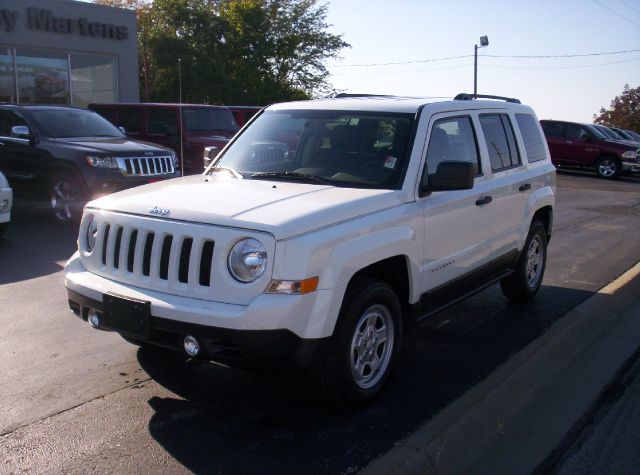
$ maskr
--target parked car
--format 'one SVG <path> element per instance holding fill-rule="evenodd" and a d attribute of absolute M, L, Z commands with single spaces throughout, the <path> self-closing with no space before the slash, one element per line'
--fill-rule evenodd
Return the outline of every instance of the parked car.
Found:
<path fill-rule="evenodd" d="M 625 130 L 613 127 L 608 127 L 615 132 L 624 140 L 635 142 L 640 144 L 640 136 L 637 136 L 630 132 Z"/>
<path fill-rule="evenodd" d="M 368 403 L 381 392 L 399 355 L 403 329 L 498 281 L 509 300 L 524 301 L 533 298 L 541 285 L 547 259 L 547 246 L 552 230 L 556 175 L 535 112 L 515 99 L 475 100 L 464 93 L 449 101 L 408 98 L 356 97 L 279 104 L 268 107 L 233 139 L 204 175 L 185 177 L 130 190 L 87 204 L 79 233 L 79 249 L 65 266 L 65 279 L 71 311 L 94 327 L 115 331 L 134 344 L 160 346 L 184 352 L 191 357 L 245 366 L 286 365 L 306 368 L 317 390 L 328 400 L 350 405 Z"/>
<path fill-rule="evenodd" d="M 232 112 L 234 116 L 239 127 L 243 126 L 257 113 L 262 109 L 262 107 L 256 106 L 227 106 Z"/>
<path fill-rule="evenodd" d="M 618 178 L 622 172 L 640 172 L 640 149 L 634 143 L 608 138 L 594 125 L 552 120 L 540 120 L 545 135 L 553 163 L 559 166 L 568 166 L 594 169 L 599 177 L 613 179 Z"/>
<path fill-rule="evenodd" d="M 16 197 L 29 197 L 44 200 L 50 208 L 54 217 L 61 221 L 72 221 L 80 216 L 83 204 L 98 196 L 158 180 L 179 176 L 179 166 L 175 153 L 169 149 L 152 144 L 127 139 L 122 132 L 96 113 L 82 109 L 60 106 L 22 105 L 0 104 L 0 171 L 4 173 L 12 187 Z"/>
<path fill-rule="evenodd" d="M 0 237 L 2 237 L 6 232 L 9 225 L 11 215 L 12 201 L 13 196 L 12 191 L 7 180 L 0 171 Z"/>
<path fill-rule="evenodd" d="M 210 147 L 209 152 L 215 156 L 228 142 L 239 129 L 234 116 L 228 108 L 219 106 L 186 104 L 144 103 L 124 103 L 122 104 L 89 104 L 89 109 L 98 113 L 117 126 L 123 127 L 128 137 L 153 142 L 175 150 L 182 164 L 185 175 L 203 173 L 203 159 L 205 147 Z"/>

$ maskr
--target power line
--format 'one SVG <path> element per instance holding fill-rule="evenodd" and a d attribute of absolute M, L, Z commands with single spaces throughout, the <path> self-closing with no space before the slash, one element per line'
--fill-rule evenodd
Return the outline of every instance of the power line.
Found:
<path fill-rule="evenodd" d="M 630 4 L 625 0 L 621 0 L 621 1 L 624 5 L 638 13 L 640 13 L 640 9 L 638 9 L 632 5 Z"/>
<path fill-rule="evenodd" d="M 539 70 L 552 70 L 575 69 L 579 69 L 595 67 L 617 64 L 636 61 L 640 61 L 640 56 L 635 58 L 618 61 L 601 63 L 589 65 L 560 66 L 554 67 L 537 67 L 517 66 L 513 66 L 490 64 L 483 63 L 482 66 L 485 67 L 490 67 L 508 69 L 516 69 Z"/>
<path fill-rule="evenodd" d="M 639 52 L 640 49 L 634 49 L 632 50 L 625 50 L 610 52 L 599 52 L 591 53 L 575 54 L 553 55 L 500 55 L 486 54 L 478 55 L 483 57 L 506 58 L 514 58 L 533 59 L 556 58 L 563 58 L 586 57 L 622 54 L 635 52 Z"/>
<path fill-rule="evenodd" d="M 638 27 L 640 27 L 640 24 L 635 22 L 627 17 L 623 15 L 609 7 L 601 3 L 597 0 L 593 0 L 593 2 L 602 7 L 621 18 Z"/>
<path fill-rule="evenodd" d="M 640 49 L 634 49 L 630 50 L 624 50 L 608 52 L 597 52 L 577 54 L 549 55 L 502 55 L 484 54 L 478 56 L 485 57 L 523 59 L 565 58 L 586 57 L 594 56 L 613 55 L 629 53 L 640 52 Z M 365 67 L 384 66 L 425 63 L 457 59 L 468 58 L 474 56 L 470 54 L 471 55 L 465 55 L 437 58 L 396 62 L 349 64 L 336 64 L 331 67 Z"/>

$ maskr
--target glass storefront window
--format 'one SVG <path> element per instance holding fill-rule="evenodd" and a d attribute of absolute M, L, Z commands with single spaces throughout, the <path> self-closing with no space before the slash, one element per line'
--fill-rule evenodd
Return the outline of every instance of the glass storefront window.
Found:
<path fill-rule="evenodd" d="M 116 61 L 114 57 L 84 54 L 70 54 L 71 66 L 71 82 L 72 104 L 81 107 L 86 107 L 91 103 L 110 103 L 117 102 L 117 96 Z"/>
<path fill-rule="evenodd" d="M 17 80 L 19 102 L 26 103 L 69 104 L 68 56 L 64 53 L 43 51 L 44 50 L 16 49 L 16 56 Z"/>
<path fill-rule="evenodd" d="M 16 102 L 15 79 L 13 56 L 12 50 L 10 48 L 0 47 L 0 102 Z"/>

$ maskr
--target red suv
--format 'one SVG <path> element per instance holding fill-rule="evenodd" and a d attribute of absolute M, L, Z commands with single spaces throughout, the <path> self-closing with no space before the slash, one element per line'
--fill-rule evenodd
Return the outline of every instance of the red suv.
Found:
<path fill-rule="evenodd" d="M 552 120 L 540 120 L 546 138 L 552 160 L 555 165 L 593 168 L 601 178 L 618 178 L 622 172 L 640 172 L 640 150 L 636 145 L 623 141 L 610 139 L 606 137 L 592 125 Z"/>
<path fill-rule="evenodd" d="M 233 114 L 228 107 L 206 105 L 151 103 L 123 103 L 121 104 L 90 104 L 88 108 L 98 113 L 118 127 L 122 127 L 128 137 L 138 140 L 143 140 L 159 144 L 174 150 L 183 164 L 184 175 L 203 173 L 205 147 L 209 148 L 208 153 L 215 155 L 219 149 L 223 148 L 239 129 Z"/>

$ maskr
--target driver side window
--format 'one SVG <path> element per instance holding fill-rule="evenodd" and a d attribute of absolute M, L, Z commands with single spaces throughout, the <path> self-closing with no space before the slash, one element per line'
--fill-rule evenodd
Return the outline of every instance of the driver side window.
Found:
<path fill-rule="evenodd" d="M 477 175 L 481 174 L 481 168 L 474 128 L 470 116 L 460 116 L 437 120 L 434 124 L 432 128 L 427 151 L 425 173 L 431 175 L 436 173 L 439 163 L 446 161 L 461 161 L 473 163 Z"/>
<path fill-rule="evenodd" d="M 28 126 L 27 122 L 21 117 L 14 112 L 9 110 L 0 110 L 0 136 L 11 137 L 11 131 L 12 127 L 17 126 Z"/>

